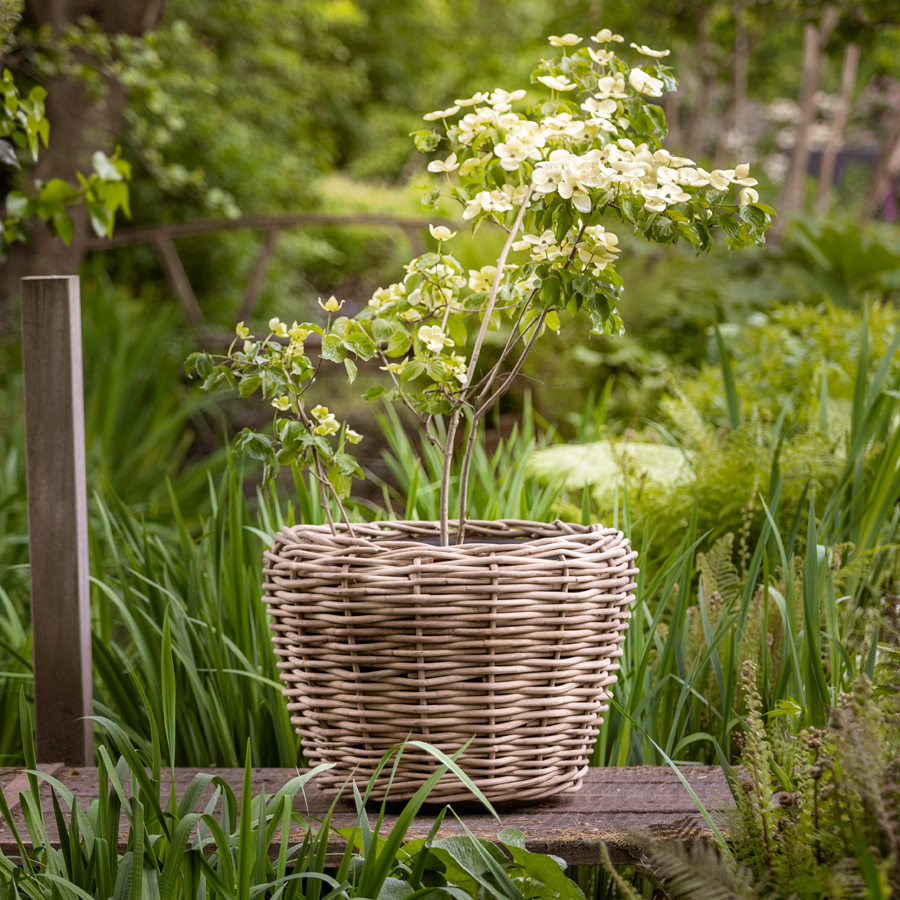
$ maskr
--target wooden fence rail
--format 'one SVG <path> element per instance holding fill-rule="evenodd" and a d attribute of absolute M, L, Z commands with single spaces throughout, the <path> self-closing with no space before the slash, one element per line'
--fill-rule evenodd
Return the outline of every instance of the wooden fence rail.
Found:
<path fill-rule="evenodd" d="M 426 248 L 421 234 L 429 224 L 429 220 L 385 215 L 307 213 L 296 215 L 265 215 L 247 216 L 236 219 L 208 219 L 120 229 L 111 237 L 88 239 L 87 250 L 102 250 L 149 242 L 155 246 L 160 262 L 172 289 L 183 305 L 189 322 L 197 327 L 204 324 L 203 314 L 174 244 L 174 239 L 204 235 L 222 231 L 249 230 L 262 231 L 265 236 L 245 287 L 237 321 L 249 319 L 252 314 L 280 233 L 285 230 L 299 227 L 336 225 L 345 226 L 360 225 L 395 228 L 404 232 L 417 256 Z M 459 224 L 444 222 L 458 229 Z"/>

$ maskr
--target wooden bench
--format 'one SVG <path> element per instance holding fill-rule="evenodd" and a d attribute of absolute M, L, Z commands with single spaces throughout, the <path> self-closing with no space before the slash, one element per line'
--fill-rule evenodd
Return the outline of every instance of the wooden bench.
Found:
<path fill-rule="evenodd" d="M 581 790 L 575 794 L 526 805 L 498 807 L 502 825 L 472 803 L 457 809 L 475 836 L 492 840 L 503 826 L 522 830 L 529 851 L 556 854 L 571 865 L 599 864 L 601 842 L 605 843 L 615 864 L 635 863 L 635 833 L 648 832 L 660 839 L 705 839 L 711 834 L 687 791 L 669 767 L 633 767 L 591 769 Z M 725 778 L 719 767 L 691 766 L 680 770 L 709 812 L 718 813 L 735 806 Z M 97 795 L 97 768 L 69 768 L 59 764 L 40 766 L 78 796 L 83 808 Z M 323 817 L 333 799 L 319 791 L 313 779 L 295 802 L 295 809 L 312 820 Z M 29 789 L 27 776 L 21 772 L 7 772 L 0 784 L 24 835 L 25 831 L 18 794 Z M 286 769 L 253 769 L 253 795 L 264 789 L 270 796 L 298 772 Z M 353 827 L 357 817 L 350 800 L 340 801 L 332 821 L 336 828 Z M 420 813 L 409 831 L 409 839 L 424 838 L 435 818 L 435 807 Z M 49 788 L 44 783 L 41 792 L 50 841 L 56 848 L 58 839 Z M 212 769 L 229 783 L 240 803 L 243 778 L 242 769 Z M 180 795 L 200 769 L 179 768 L 175 775 L 175 795 Z M 8 827 L 0 826 L 0 850 L 9 855 L 17 855 L 17 848 Z M 444 820 L 440 836 L 463 833 L 461 826 L 449 815 Z M 385 818 L 385 833 L 397 819 L 400 803 Z M 330 852 L 342 852 L 342 841 L 336 835 L 329 845 Z M 122 851 L 127 837 L 127 820 L 122 816 Z M 169 796 L 169 782 L 163 773 L 163 796 Z M 291 833 L 291 839 L 302 840 L 302 828 Z"/>

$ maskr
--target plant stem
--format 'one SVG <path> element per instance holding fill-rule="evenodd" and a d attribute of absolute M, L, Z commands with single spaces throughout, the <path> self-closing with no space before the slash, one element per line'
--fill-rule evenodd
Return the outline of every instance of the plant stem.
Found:
<path fill-rule="evenodd" d="M 458 406 L 452 413 L 446 436 L 443 457 L 440 490 L 440 536 L 441 546 L 449 546 L 449 491 L 450 473 L 454 441 L 460 415 L 460 409 Z"/>
<path fill-rule="evenodd" d="M 504 267 L 514 240 L 522 221 L 533 191 L 532 185 L 528 191 L 519 209 L 515 220 L 499 257 L 497 267 L 488 302 L 484 312 L 484 316 L 477 337 L 467 372 L 467 384 L 471 384 L 473 379 L 483 343 L 496 302 Z"/>

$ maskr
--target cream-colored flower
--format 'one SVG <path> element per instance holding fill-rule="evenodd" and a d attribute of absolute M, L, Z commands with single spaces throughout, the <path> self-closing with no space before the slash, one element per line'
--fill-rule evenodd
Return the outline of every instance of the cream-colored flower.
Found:
<path fill-rule="evenodd" d="M 597 43 L 620 42 L 624 42 L 624 39 L 621 35 L 615 34 L 609 29 L 603 28 L 596 35 L 592 36 L 591 40 Z"/>
<path fill-rule="evenodd" d="M 344 432 L 346 440 L 353 444 L 357 444 L 361 441 L 363 436 L 354 430 L 348 427 Z"/>
<path fill-rule="evenodd" d="M 749 177 L 749 164 L 748 163 L 737 165 L 734 171 L 734 182 L 743 186 L 752 187 L 759 183 L 755 178 Z"/>
<path fill-rule="evenodd" d="M 510 107 L 511 103 L 515 102 L 524 98 L 527 92 L 521 89 L 510 92 L 500 88 L 496 88 L 490 95 L 487 101 L 495 111 L 500 107 L 505 107 L 504 112 Z"/>
<path fill-rule="evenodd" d="M 290 399 L 286 396 L 282 396 L 271 401 L 271 405 L 276 408 L 282 411 L 287 411 L 290 407 Z"/>
<path fill-rule="evenodd" d="M 611 99 L 598 100 L 592 97 L 581 104 L 581 108 L 587 112 L 593 117 L 601 119 L 610 120 L 612 116 L 616 114 L 618 109 L 618 105 L 615 100 Z"/>
<path fill-rule="evenodd" d="M 460 105 L 455 105 L 443 110 L 438 110 L 424 115 L 423 119 L 427 121 L 433 121 L 449 117 L 460 111 Z"/>
<path fill-rule="evenodd" d="M 709 175 L 709 182 L 711 187 L 718 191 L 724 191 L 728 189 L 731 181 L 724 170 L 713 170 Z"/>
<path fill-rule="evenodd" d="M 478 92 L 471 97 L 464 99 L 458 99 L 454 101 L 455 105 L 462 107 L 466 107 L 476 105 L 484 102 L 488 99 L 488 95 L 483 92 Z"/>
<path fill-rule="evenodd" d="M 468 287 L 474 291 L 478 291 L 487 293 L 491 290 L 497 269 L 496 266 L 487 265 L 478 270 L 469 269 Z"/>
<path fill-rule="evenodd" d="M 563 92 L 573 90 L 579 85 L 570 81 L 565 75 L 557 76 L 553 76 L 547 75 L 538 77 L 538 81 L 551 89 Z"/>
<path fill-rule="evenodd" d="M 596 99 L 601 100 L 610 99 L 624 99 L 628 96 L 626 88 L 625 77 L 620 73 L 615 73 L 617 74 L 604 76 L 598 79 L 597 91 L 595 95 Z"/>
<path fill-rule="evenodd" d="M 605 66 L 612 62 L 615 58 L 615 53 L 612 51 L 603 49 L 596 51 L 592 48 L 588 48 L 588 52 L 591 59 L 599 65 Z"/>
<path fill-rule="evenodd" d="M 574 33 L 568 33 L 561 36 L 550 36 L 548 39 L 551 46 L 560 47 L 576 46 L 577 44 L 581 43 L 583 39 Z"/>
<path fill-rule="evenodd" d="M 298 325 L 296 321 L 292 323 L 292 327 L 288 330 L 288 334 L 292 341 L 297 342 L 302 342 L 310 334 L 309 330 Z"/>
<path fill-rule="evenodd" d="M 411 322 L 420 320 L 424 315 L 418 310 L 414 308 L 411 308 L 399 313 L 399 316 L 406 321 Z"/>
<path fill-rule="evenodd" d="M 445 172 L 450 173 L 459 167 L 457 160 L 457 155 L 452 153 L 444 160 L 434 160 L 427 165 L 427 170 L 436 173 Z"/>
<path fill-rule="evenodd" d="M 246 339 L 243 344 L 243 352 L 248 355 L 255 352 L 256 348 L 256 344 L 252 341 Z"/>
<path fill-rule="evenodd" d="M 639 45 L 633 42 L 629 45 L 643 55 L 655 58 L 664 58 L 670 54 L 670 50 L 666 49 L 661 51 L 654 50 L 645 45 Z"/>
<path fill-rule="evenodd" d="M 640 67 L 636 67 L 630 70 L 628 77 L 629 82 L 634 89 L 640 94 L 651 97 L 662 97 L 664 84 L 661 80 L 654 77 L 645 72 Z"/>
<path fill-rule="evenodd" d="M 740 193 L 740 201 L 741 205 L 746 206 L 757 203 L 759 199 L 759 195 L 757 191 L 749 187 L 744 187 Z"/>
<path fill-rule="evenodd" d="M 492 158 L 493 154 L 489 151 L 485 156 L 479 157 L 473 157 L 466 160 L 459 166 L 459 174 L 462 178 L 470 174 L 470 173 L 483 166 Z"/>
<path fill-rule="evenodd" d="M 246 327 L 243 321 L 240 321 L 236 327 L 236 333 L 239 338 L 245 339 L 250 336 L 249 328 Z"/>
<path fill-rule="evenodd" d="M 274 333 L 276 336 L 283 337 L 287 337 L 287 329 L 285 324 L 280 321 L 278 317 L 273 317 L 268 323 L 270 332 Z"/>
<path fill-rule="evenodd" d="M 439 241 L 446 241 L 451 239 L 456 236 L 457 232 L 455 231 L 451 231 L 448 227 L 441 225 L 436 226 L 432 225 L 429 225 L 429 230 L 432 237 Z"/>
<path fill-rule="evenodd" d="M 336 312 L 342 307 L 345 301 L 338 302 L 336 298 L 332 295 L 324 304 L 320 298 L 318 302 L 322 309 L 328 312 Z"/>
<path fill-rule="evenodd" d="M 325 417 L 331 414 L 326 406 L 320 405 L 311 410 L 312 414 L 318 419 Z"/>
<path fill-rule="evenodd" d="M 341 426 L 333 414 L 330 414 L 320 419 L 314 430 L 317 435 L 328 436 L 336 434 Z"/>
<path fill-rule="evenodd" d="M 426 325 L 420 327 L 417 333 L 418 338 L 422 341 L 431 352 L 438 353 L 442 351 L 445 346 L 451 346 L 454 344 L 453 340 L 446 336 L 443 331 L 439 326 L 430 326 Z"/>

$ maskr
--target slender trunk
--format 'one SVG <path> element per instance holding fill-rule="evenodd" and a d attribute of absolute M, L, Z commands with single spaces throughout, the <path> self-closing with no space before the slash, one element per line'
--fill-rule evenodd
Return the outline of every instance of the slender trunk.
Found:
<path fill-rule="evenodd" d="M 455 437 L 460 417 L 460 411 L 458 407 L 452 414 L 448 427 L 444 452 L 440 488 L 440 541 L 442 547 L 449 546 L 449 495 L 450 473 Z"/>
<path fill-rule="evenodd" d="M 842 145 L 845 128 L 851 111 L 860 55 L 859 45 L 850 41 L 845 48 L 842 69 L 840 95 L 828 141 L 821 161 L 816 211 L 822 214 L 827 209 L 834 178 L 837 156 Z"/>
<path fill-rule="evenodd" d="M 809 132 L 815 116 L 815 94 L 819 88 L 824 72 L 826 60 L 824 49 L 837 22 L 837 9 L 832 5 L 827 5 L 823 11 L 819 27 L 808 23 L 804 30 L 803 63 L 799 102 L 800 113 L 790 170 L 782 197 L 779 211 L 780 217 L 775 224 L 773 236 L 777 238 L 782 234 L 788 217 L 788 213 L 803 206 L 805 191 L 805 181 L 809 158 Z"/>
<path fill-rule="evenodd" d="M 891 162 L 897 157 L 900 147 L 900 111 L 896 111 L 890 131 L 884 141 L 871 178 L 863 212 L 866 217 L 871 217 L 876 214 L 884 194 L 887 189 L 890 177 Z"/>

